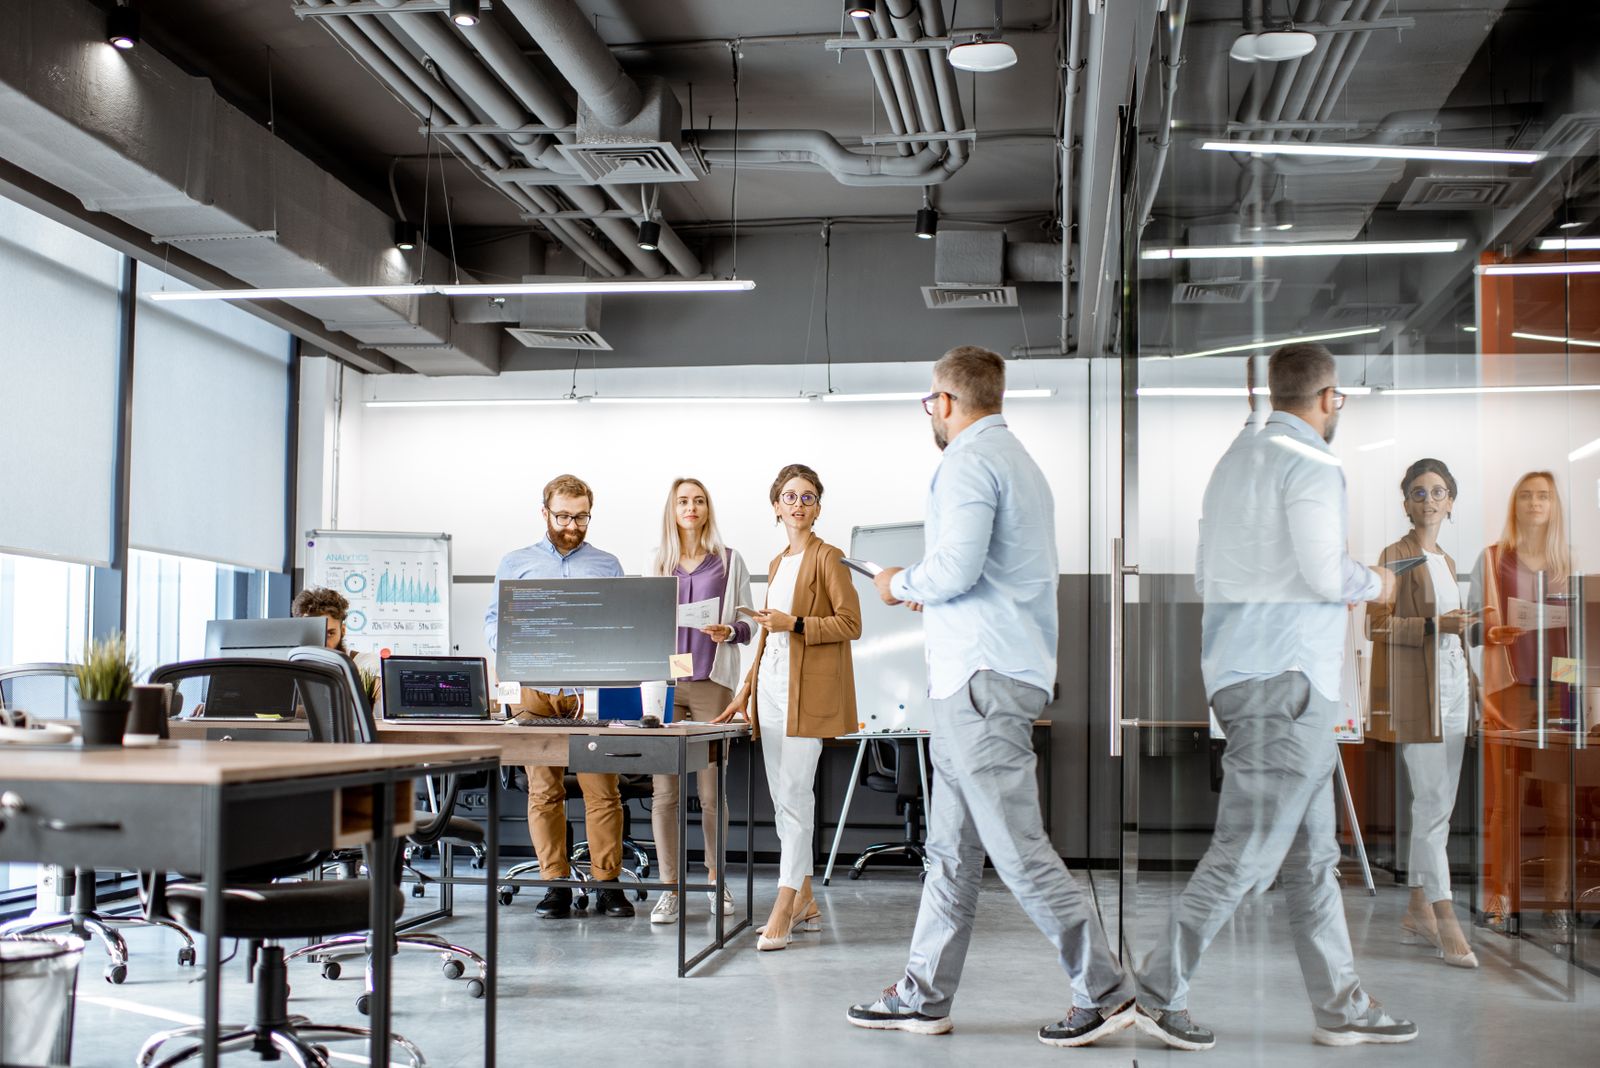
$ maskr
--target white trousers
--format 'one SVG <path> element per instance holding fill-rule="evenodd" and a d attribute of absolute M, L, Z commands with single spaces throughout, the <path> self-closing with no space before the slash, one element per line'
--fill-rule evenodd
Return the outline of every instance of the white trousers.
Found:
<path fill-rule="evenodd" d="M 775 825 L 780 844 L 779 886 L 799 890 L 814 869 L 814 782 L 823 740 L 787 735 L 789 675 L 788 652 L 785 648 L 780 655 L 763 657 L 757 675 L 757 715 L 767 782 L 774 806 Z"/>
<path fill-rule="evenodd" d="M 1412 794 L 1408 886 L 1423 888 L 1429 903 L 1451 899 L 1451 881 L 1447 849 L 1452 815 L 1456 800 L 1466 741 L 1468 690 L 1466 667 L 1458 644 L 1452 643 L 1441 650 L 1439 694 L 1443 740 L 1437 743 L 1408 743 L 1400 746 Z"/>

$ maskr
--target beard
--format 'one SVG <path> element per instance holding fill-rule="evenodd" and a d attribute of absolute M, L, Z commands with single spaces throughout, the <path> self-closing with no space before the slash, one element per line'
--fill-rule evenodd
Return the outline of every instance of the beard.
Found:
<path fill-rule="evenodd" d="M 932 435 L 937 447 L 943 452 L 947 447 L 949 442 L 947 428 L 941 420 L 935 418 L 932 422 Z"/>
<path fill-rule="evenodd" d="M 550 542 L 564 555 L 570 553 L 582 544 L 586 537 L 586 530 L 574 527 L 564 529 L 555 527 L 547 521 L 547 532 Z"/>
<path fill-rule="evenodd" d="M 1334 439 L 1339 419 L 1339 414 L 1336 409 L 1329 417 L 1322 435 L 1326 444 L 1331 444 Z"/>

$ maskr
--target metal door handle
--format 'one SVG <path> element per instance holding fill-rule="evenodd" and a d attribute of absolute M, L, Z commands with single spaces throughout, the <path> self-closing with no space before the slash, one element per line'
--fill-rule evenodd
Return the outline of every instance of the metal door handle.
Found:
<path fill-rule="evenodd" d="M 1110 595 L 1111 623 L 1109 638 L 1108 716 L 1110 757 L 1123 756 L 1122 727 L 1137 723 L 1123 718 L 1124 621 L 1125 607 L 1125 577 L 1138 574 L 1138 566 L 1125 563 L 1125 548 L 1123 538 L 1112 538 L 1111 556 L 1111 571 L 1112 587 Z"/>
<path fill-rule="evenodd" d="M 72 822 L 54 818 L 48 818 L 39 820 L 39 826 L 45 830 L 70 833 L 99 831 L 114 832 L 122 830 L 122 824 L 118 822 L 98 822 L 94 821 L 78 822 Z"/>

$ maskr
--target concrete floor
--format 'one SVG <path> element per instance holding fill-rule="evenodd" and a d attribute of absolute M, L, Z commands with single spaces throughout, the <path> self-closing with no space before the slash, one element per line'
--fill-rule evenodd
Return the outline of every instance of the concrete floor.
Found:
<path fill-rule="evenodd" d="M 1405 891 L 1385 886 L 1377 898 L 1348 889 L 1346 905 L 1364 985 L 1390 1008 L 1419 1022 L 1423 1035 L 1412 1045 L 1360 1051 L 1327 1049 L 1310 1044 L 1311 1021 L 1278 893 L 1248 901 L 1206 956 L 1191 1003 L 1196 1018 L 1219 1033 L 1218 1047 L 1206 1055 L 1172 1052 L 1130 1029 L 1092 1048 L 1059 1051 L 1036 1042 L 1036 1028 L 1065 1014 L 1070 998 L 1049 946 L 990 873 L 951 1036 L 933 1037 L 857 1030 L 844 1022 L 843 1011 L 853 1001 L 868 1000 L 901 974 L 920 887 L 909 871 L 885 869 L 819 890 L 826 925 L 820 934 L 802 935 L 783 953 L 756 953 L 752 932 L 687 980 L 673 978 L 673 927 L 651 927 L 643 906 L 635 919 L 538 920 L 528 890 L 501 912 L 500 1064 L 687 1065 L 975 1065 L 1003 1058 L 1007 1068 L 1032 1064 L 1269 1066 L 1331 1064 L 1535 1066 L 1594 1064 L 1600 1037 L 1600 981 L 1525 943 L 1472 931 L 1483 968 L 1464 972 L 1397 938 Z M 129 980 L 116 988 L 99 979 L 103 955 L 91 948 L 80 977 L 74 1064 L 129 1065 L 146 1035 L 192 1017 L 199 997 L 193 971 L 175 965 L 176 942 L 163 932 L 135 931 Z M 407 954 L 398 962 L 396 1030 L 419 1043 L 433 1066 L 482 1064 L 480 1003 L 440 975 L 435 957 Z M 291 965 L 292 1010 L 324 1022 L 361 1023 L 354 1007 L 360 979 L 323 980 L 312 965 Z M 1142 882 L 1134 943 L 1142 957 L 1161 921 L 1162 903 L 1182 878 L 1157 875 Z M 247 1020 L 253 997 L 236 960 L 224 980 L 225 1016 Z M 447 932 L 469 945 L 481 942 L 481 897 L 473 891 Z M 693 895 L 691 938 L 706 930 L 704 896 Z M 1099 874 L 1095 886 L 1109 909 L 1117 894 L 1114 877 Z M 770 902 L 773 874 L 758 871 L 757 905 Z M 337 1063 L 364 1063 L 357 1046 L 345 1043 Z M 223 1063 L 254 1063 L 238 1053 Z"/>

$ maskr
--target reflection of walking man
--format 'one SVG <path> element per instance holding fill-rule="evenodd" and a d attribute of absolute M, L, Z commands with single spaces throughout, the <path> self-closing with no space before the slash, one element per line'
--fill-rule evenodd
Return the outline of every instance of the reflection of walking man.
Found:
<path fill-rule="evenodd" d="M 1058 626 L 1056 547 L 1051 493 L 1041 471 L 1007 427 L 1002 412 L 1004 360 L 988 350 L 964 346 L 947 353 L 934 367 L 933 392 L 922 402 L 932 418 L 935 441 L 945 453 L 930 490 L 924 559 L 909 569 L 888 568 L 875 581 L 884 601 L 925 606 L 932 721 L 930 754 L 938 779 L 932 794 L 926 849 L 929 865 L 905 976 L 873 1002 L 850 1007 L 847 1019 L 858 1026 L 936 1035 L 951 1030 L 949 1015 L 971 937 L 986 853 L 1027 914 L 1053 944 L 1073 989 L 1073 1006 L 1065 1020 L 1041 1028 L 1040 1041 L 1057 1046 L 1083 1046 L 1133 1023 L 1132 984 L 1110 952 L 1101 923 L 1044 833 L 1031 740 L 1033 722 L 1047 704 L 1055 679 Z"/>
<path fill-rule="evenodd" d="M 1337 754 L 1333 730 L 1339 708 L 1347 604 L 1393 596 L 1393 574 L 1360 566 L 1346 551 L 1346 492 L 1342 467 L 1329 448 L 1344 399 L 1336 387 L 1336 362 L 1323 346 L 1297 343 L 1274 352 L 1268 371 L 1273 412 L 1261 429 L 1248 426 L 1222 457 L 1205 492 L 1195 581 L 1203 600 L 1202 666 L 1208 698 L 1228 738 L 1214 840 L 1173 909 L 1170 932 L 1146 960 L 1139 976 L 1138 1026 L 1176 1049 L 1209 1049 L 1216 1036 L 1193 1022 L 1187 1010 L 1188 985 L 1202 954 L 1246 894 L 1281 873 L 1296 951 L 1315 1016 L 1314 1040 L 1327 1045 L 1406 1042 L 1417 1036 L 1415 1024 L 1390 1017 L 1361 987 L 1355 969 L 1338 881 L 1332 777 Z"/>

